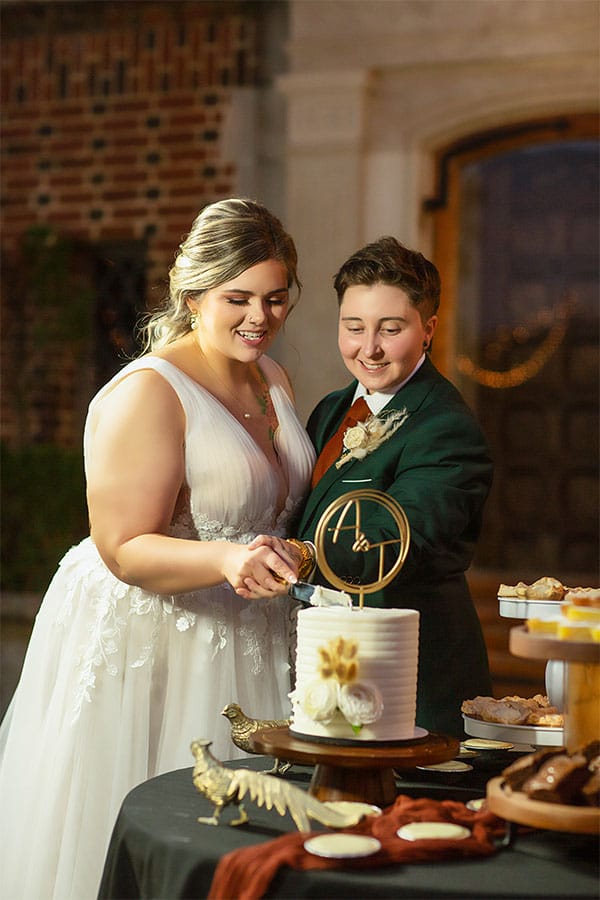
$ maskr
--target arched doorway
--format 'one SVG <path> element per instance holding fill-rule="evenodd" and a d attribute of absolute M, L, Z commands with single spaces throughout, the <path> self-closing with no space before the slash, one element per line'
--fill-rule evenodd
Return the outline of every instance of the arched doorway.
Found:
<path fill-rule="evenodd" d="M 484 529 L 470 579 L 484 625 L 497 693 L 510 692 L 514 675 L 529 677 L 536 689 L 543 687 L 543 665 L 513 661 L 507 649 L 507 632 L 516 622 L 498 621 L 496 591 L 499 582 L 514 583 L 552 574 L 567 584 L 598 584 L 598 259 L 599 253 L 598 116 L 580 115 L 523 123 L 506 129 L 469 136 L 445 149 L 438 158 L 438 194 L 426 205 L 435 216 L 435 253 L 444 286 L 443 316 L 436 339 L 435 361 L 462 390 L 486 432 L 495 461 L 495 483 L 487 506 Z"/>

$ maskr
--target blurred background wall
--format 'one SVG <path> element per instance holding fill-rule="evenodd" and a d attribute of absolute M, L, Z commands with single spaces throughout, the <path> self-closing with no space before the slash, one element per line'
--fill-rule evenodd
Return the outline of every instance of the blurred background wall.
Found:
<path fill-rule="evenodd" d="M 323 394 L 347 382 L 336 350 L 336 308 L 331 278 L 348 253 L 387 232 L 430 256 L 441 270 L 444 290 L 433 361 L 462 389 L 486 430 L 496 461 L 496 479 L 478 557 L 470 576 L 490 651 L 496 695 L 543 689 L 543 665 L 509 656 L 506 633 L 515 622 L 497 616 L 496 586 L 551 574 L 569 584 L 598 582 L 598 5 L 595 0 L 316 0 L 121 2 L 5 2 L 1 6 L 2 173 L 2 403 L 2 710 L 12 692 L 40 595 L 65 549 L 87 532 L 80 444 L 85 408 L 95 390 L 135 351 L 135 318 L 162 299 L 173 254 L 200 208 L 215 199 L 238 194 L 259 198 L 284 220 L 298 244 L 303 294 L 274 350 L 291 374 L 303 419 Z"/>

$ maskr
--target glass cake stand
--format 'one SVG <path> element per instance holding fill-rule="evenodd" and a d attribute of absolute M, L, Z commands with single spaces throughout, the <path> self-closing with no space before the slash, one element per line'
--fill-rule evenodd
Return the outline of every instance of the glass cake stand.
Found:
<path fill-rule="evenodd" d="M 326 743 L 300 738 L 290 732 L 288 727 L 262 729 L 253 734 L 250 739 L 253 749 L 257 752 L 296 764 L 315 766 L 308 792 L 321 801 L 359 801 L 383 807 L 393 804 L 397 795 L 394 770 L 409 769 L 417 766 L 432 765 L 453 759 L 459 753 L 459 741 L 453 737 L 428 733 L 415 739 L 391 744 L 387 742 L 379 746 L 371 741 L 366 747 L 358 742 Z"/>

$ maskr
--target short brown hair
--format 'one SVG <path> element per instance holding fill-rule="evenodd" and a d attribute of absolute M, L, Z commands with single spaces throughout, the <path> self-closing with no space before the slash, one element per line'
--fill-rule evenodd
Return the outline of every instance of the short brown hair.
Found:
<path fill-rule="evenodd" d="M 349 287 L 357 285 L 371 286 L 379 283 L 399 287 L 405 292 L 411 302 L 418 310 L 423 321 L 436 314 L 440 303 L 440 276 L 436 266 L 419 252 L 407 248 L 393 237 L 385 236 L 357 251 L 344 262 L 334 277 L 334 285 L 340 306 L 345 292 Z"/>

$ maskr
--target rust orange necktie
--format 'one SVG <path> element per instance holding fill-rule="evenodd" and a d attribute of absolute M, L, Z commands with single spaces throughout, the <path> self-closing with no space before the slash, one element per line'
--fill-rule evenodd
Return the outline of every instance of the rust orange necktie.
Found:
<path fill-rule="evenodd" d="M 338 429 L 324 446 L 316 462 L 313 472 L 311 484 L 313 489 L 320 479 L 335 461 L 340 457 L 343 446 L 343 438 L 347 429 L 368 418 L 370 410 L 363 397 L 358 397 L 351 406 Z"/>

